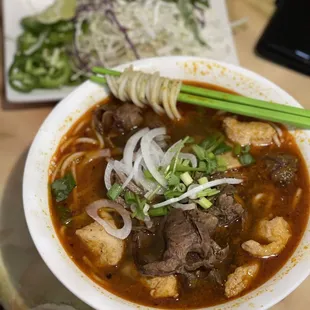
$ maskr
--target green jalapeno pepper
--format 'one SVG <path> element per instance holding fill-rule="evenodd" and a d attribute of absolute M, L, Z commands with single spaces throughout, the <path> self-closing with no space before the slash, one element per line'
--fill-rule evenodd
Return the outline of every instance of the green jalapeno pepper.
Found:
<path fill-rule="evenodd" d="M 47 37 L 44 42 L 47 46 L 58 46 L 67 44 L 72 42 L 73 40 L 74 35 L 73 31 L 65 32 L 56 32 L 52 31 Z"/>
<path fill-rule="evenodd" d="M 41 23 L 36 19 L 37 18 L 32 16 L 30 17 L 26 17 L 21 20 L 21 25 L 25 30 L 35 34 L 38 34 L 48 28 L 48 26 Z"/>
<path fill-rule="evenodd" d="M 72 72 L 70 63 L 68 58 L 66 54 L 62 53 L 59 57 L 55 65 L 55 66 L 50 67 L 48 71 L 44 76 L 40 77 L 40 86 L 43 88 L 58 88 L 64 85 L 68 82 Z"/>
<path fill-rule="evenodd" d="M 75 30 L 75 26 L 73 22 L 71 21 L 61 21 L 55 24 L 51 27 L 53 31 L 58 32 L 73 32 Z"/>
<path fill-rule="evenodd" d="M 13 89 L 14 89 L 18 91 L 27 93 L 31 91 L 36 87 L 38 86 L 38 79 L 25 71 L 25 65 L 26 61 L 24 56 L 16 56 L 14 61 L 10 68 L 9 73 L 9 83 Z"/>

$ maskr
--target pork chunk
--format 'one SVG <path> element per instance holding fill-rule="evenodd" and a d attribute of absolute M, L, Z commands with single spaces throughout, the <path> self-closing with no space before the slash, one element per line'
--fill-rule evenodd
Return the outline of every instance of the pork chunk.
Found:
<path fill-rule="evenodd" d="M 270 244 L 263 245 L 254 240 L 250 240 L 243 243 L 242 246 L 243 249 L 248 252 L 252 255 L 256 257 L 261 257 L 274 256 L 279 254 L 285 247 L 288 241 L 291 236 L 291 232 L 289 224 L 281 217 L 276 217 L 270 221 L 266 220 L 262 220 L 259 224 L 257 228 L 257 235 L 261 238 L 265 239 Z"/>
<path fill-rule="evenodd" d="M 226 297 L 230 298 L 238 295 L 243 291 L 248 288 L 251 283 L 256 276 L 259 270 L 259 264 L 258 262 L 254 262 L 250 264 L 249 264 L 236 268 L 236 269 L 233 273 L 229 275 L 226 283 L 225 284 L 225 293 Z"/>
<path fill-rule="evenodd" d="M 274 135 L 276 137 L 276 132 L 274 128 L 270 125 L 266 123 L 260 122 L 240 122 L 234 118 L 228 117 L 224 119 L 223 123 L 226 134 L 230 140 L 243 146 L 250 144 L 258 146 L 263 145 L 268 145 L 272 143 Z"/>
<path fill-rule="evenodd" d="M 108 234 L 101 225 L 96 222 L 86 226 L 76 231 L 76 234 L 94 255 L 97 259 L 96 263 L 99 267 L 109 265 L 117 265 L 121 259 L 123 255 L 125 247 L 124 241 L 116 238 Z"/>
<path fill-rule="evenodd" d="M 143 284 L 150 289 L 150 295 L 154 298 L 164 298 L 171 297 L 175 298 L 179 295 L 178 292 L 177 278 L 175 276 L 171 275 L 169 276 L 161 277 L 147 278 L 143 278 L 142 281 Z"/>

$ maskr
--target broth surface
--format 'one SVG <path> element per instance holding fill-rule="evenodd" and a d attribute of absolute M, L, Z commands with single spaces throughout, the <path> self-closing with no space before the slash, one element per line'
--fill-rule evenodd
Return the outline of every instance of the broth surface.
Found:
<path fill-rule="evenodd" d="M 227 176 L 237 177 L 241 176 L 246 181 L 241 185 L 237 185 L 237 194 L 243 202 L 248 215 L 245 223 L 237 222 L 225 228 L 221 228 L 216 234 L 215 239 L 221 247 L 228 243 L 230 247 L 229 257 L 222 264 L 219 268 L 225 270 L 227 276 L 233 272 L 237 267 L 256 260 L 260 262 L 261 266 L 258 275 L 251 284 L 250 288 L 244 291 L 241 295 L 260 286 L 274 275 L 287 261 L 291 256 L 303 235 L 309 217 L 309 183 L 307 169 L 303 158 L 293 138 L 285 128 L 281 126 L 283 133 L 283 142 L 280 147 L 273 145 L 262 147 L 251 147 L 251 153 L 257 162 L 253 165 L 226 172 Z M 133 269 L 134 262 L 131 251 L 131 238 L 126 239 L 126 254 L 117 266 L 100 268 L 93 265 L 91 253 L 75 234 L 76 230 L 94 221 L 84 213 L 87 205 L 98 199 L 106 198 L 106 192 L 104 184 L 104 173 L 107 162 L 105 158 L 97 158 L 86 164 L 84 158 L 75 164 L 76 181 L 77 186 L 66 201 L 58 203 L 50 196 L 50 210 L 55 228 L 62 244 L 68 254 L 81 270 L 97 283 L 109 291 L 123 298 L 139 304 L 155 307 L 175 309 L 179 308 L 186 309 L 204 307 L 220 304 L 228 301 L 224 294 L 224 287 L 218 287 L 207 281 L 200 281 L 198 285 L 192 288 L 187 286 L 179 276 L 179 295 L 178 299 L 170 298 L 155 299 L 150 296 L 148 289 L 135 279 L 135 272 L 126 275 L 126 268 Z M 285 248 L 278 256 L 266 259 L 253 258 L 240 247 L 242 243 L 255 237 L 254 226 L 262 219 L 271 219 L 277 216 L 283 217 L 291 226 L 292 236 Z M 179 110 L 184 117 L 179 122 L 172 122 L 164 116 L 160 119 L 165 123 L 168 133 L 171 137 L 171 144 L 187 136 L 191 136 L 198 140 L 217 130 L 223 131 L 222 124 L 223 114 L 213 110 L 184 104 L 178 104 Z M 271 180 L 263 164 L 264 156 L 275 151 L 295 156 L 299 159 L 298 175 L 296 181 L 286 187 L 277 187 Z M 63 140 L 54 156 L 51 166 L 52 172 L 66 154 L 99 149 L 97 145 L 83 144 L 74 144 L 64 147 L 67 142 L 74 137 L 83 137 L 96 138 L 91 128 L 92 111 L 88 111 L 70 130 Z M 119 148 L 123 148 L 127 140 L 133 132 L 114 138 L 114 158 L 122 158 Z M 266 208 L 268 201 L 263 202 L 260 208 L 253 206 L 253 197 L 260 193 L 266 193 L 273 200 L 270 207 Z M 63 225 L 63 208 L 69 209 L 72 216 L 82 215 L 77 220 L 69 225 Z M 302 198 L 293 209 L 293 199 L 298 188 L 302 189 Z M 198 84 L 197 85 L 219 90 L 217 86 Z M 246 118 L 238 118 L 242 120 L 249 120 Z M 144 123 L 144 128 L 149 124 Z M 60 173 L 54 173 L 54 177 Z M 53 175 L 51 171 L 51 182 Z"/>

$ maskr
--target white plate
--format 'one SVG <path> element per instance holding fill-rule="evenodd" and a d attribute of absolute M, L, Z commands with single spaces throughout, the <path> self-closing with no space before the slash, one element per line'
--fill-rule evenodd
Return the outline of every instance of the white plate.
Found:
<path fill-rule="evenodd" d="M 211 8 L 206 13 L 206 18 L 208 25 L 203 35 L 213 49 L 202 49 L 201 56 L 234 64 L 238 64 L 238 60 L 227 13 L 225 0 L 210 0 Z M 13 59 L 16 49 L 16 39 L 22 30 L 19 23 L 23 17 L 35 14 L 40 9 L 53 0 L 3 0 L 2 3 L 3 8 L 4 44 L 5 51 L 4 56 L 5 72 L 9 72 L 8 71 Z M 48 90 L 35 90 L 28 94 L 18 92 L 11 88 L 8 83 L 7 74 L 5 74 L 5 86 L 6 98 L 9 103 L 14 103 L 19 104 L 23 103 L 57 101 L 63 98 L 70 93 L 73 89 L 72 87 L 64 87 L 60 89 Z"/>

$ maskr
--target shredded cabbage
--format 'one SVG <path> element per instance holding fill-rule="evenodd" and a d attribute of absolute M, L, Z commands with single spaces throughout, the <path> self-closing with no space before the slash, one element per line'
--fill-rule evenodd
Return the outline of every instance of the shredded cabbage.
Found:
<path fill-rule="evenodd" d="M 180 9 L 177 2 L 171 2 L 159 0 L 145 0 L 127 1 L 123 0 L 105 1 L 97 1 L 93 2 L 99 9 L 85 9 L 78 12 L 76 19 L 76 51 L 83 62 L 87 64 L 88 68 L 96 65 L 100 65 L 110 67 L 140 58 L 169 55 L 201 55 L 202 48 L 206 49 L 203 41 L 196 38 L 205 24 L 197 23 L 197 29 L 193 32 L 193 28 L 188 26 L 188 21 Z M 86 5 L 89 1 L 83 0 L 79 0 L 79 6 Z M 192 13 L 201 15 L 201 7 L 197 7 L 197 11 Z M 87 30 L 82 30 L 87 23 Z"/>

